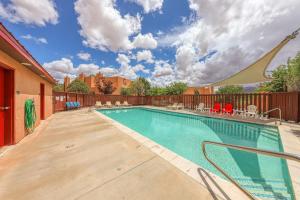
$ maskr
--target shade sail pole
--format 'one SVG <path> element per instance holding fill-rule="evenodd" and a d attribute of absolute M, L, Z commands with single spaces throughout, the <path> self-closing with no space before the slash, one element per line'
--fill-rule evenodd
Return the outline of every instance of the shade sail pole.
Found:
<path fill-rule="evenodd" d="M 267 81 L 271 80 L 265 74 L 267 68 L 271 62 L 280 50 L 291 40 L 295 38 L 299 34 L 300 30 L 300 28 L 298 28 L 298 29 L 288 36 L 269 52 L 267 53 L 262 57 L 247 67 L 239 72 L 223 80 L 211 84 L 212 86 L 233 85 L 238 85 L 254 83 Z"/>

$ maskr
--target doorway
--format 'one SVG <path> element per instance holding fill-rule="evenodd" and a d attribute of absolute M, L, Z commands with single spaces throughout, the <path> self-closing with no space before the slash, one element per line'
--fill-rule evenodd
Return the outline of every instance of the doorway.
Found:
<path fill-rule="evenodd" d="M 13 136 L 13 128 L 14 101 L 14 72 L 15 71 L 6 69 L 7 68 L 0 67 L 0 147 L 6 145 L 13 144 L 14 139 Z"/>
<path fill-rule="evenodd" d="M 40 119 L 43 120 L 45 119 L 45 86 L 42 82 L 40 85 Z"/>

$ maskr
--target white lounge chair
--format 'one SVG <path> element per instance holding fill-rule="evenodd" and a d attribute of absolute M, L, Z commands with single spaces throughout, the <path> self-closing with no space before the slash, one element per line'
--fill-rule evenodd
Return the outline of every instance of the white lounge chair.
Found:
<path fill-rule="evenodd" d="M 113 107 L 111 103 L 111 101 L 107 101 L 105 105 L 104 106 L 109 108 Z"/>
<path fill-rule="evenodd" d="M 116 101 L 115 104 L 115 106 L 120 107 L 121 106 L 120 101 Z"/>
<path fill-rule="evenodd" d="M 177 106 L 177 109 L 184 109 L 184 104 L 183 103 L 179 103 Z"/>
<path fill-rule="evenodd" d="M 123 104 L 123 106 L 130 106 L 132 105 L 127 103 L 129 102 L 125 101 L 124 101 Z"/>
<path fill-rule="evenodd" d="M 95 107 L 98 108 L 100 108 L 104 106 L 105 105 L 102 105 L 101 101 L 96 101 Z"/>
<path fill-rule="evenodd" d="M 255 117 L 255 118 L 259 117 L 258 114 L 257 106 L 253 105 L 249 105 L 248 104 L 247 109 L 245 112 L 245 116 L 248 117 Z"/>
<path fill-rule="evenodd" d="M 174 107 L 171 108 L 177 110 L 184 109 L 184 107 L 183 103 L 179 103 Z"/>
<path fill-rule="evenodd" d="M 195 107 L 197 108 L 194 110 L 198 111 L 203 112 L 207 110 L 209 110 L 209 108 L 205 108 L 205 104 L 203 103 L 199 103 L 199 105 Z"/>
<path fill-rule="evenodd" d="M 177 107 L 178 103 L 173 103 L 172 105 L 168 105 L 167 108 L 169 109 L 173 109 Z"/>

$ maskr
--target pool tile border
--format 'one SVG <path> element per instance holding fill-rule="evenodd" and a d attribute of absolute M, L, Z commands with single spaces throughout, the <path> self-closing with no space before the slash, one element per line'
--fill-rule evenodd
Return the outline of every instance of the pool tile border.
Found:
<path fill-rule="evenodd" d="M 141 144 L 149 149 L 154 153 L 164 159 L 177 168 L 193 179 L 204 187 L 206 188 L 210 187 L 209 190 L 212 190 L 215 195 L 222 199 L 227 199 L 229 196 L 232 199 L 247 199 L 245 195 L 237 188 L 233 184 L 226 180 L 225 180 L 218 176 L 206 170 L 200 166 L 186 159 L 166 148 L 146 137 L 114 120 L 95 110 L 94 113 L 104 120 L 108 121 L 122 132 L 126 134 L 134 139 Z M 198 170 L 206 172 L 200 176 Z M 228 197 L 225 197 L 223 193 L 225 192 Z M 223 188 L 221 192 L 219 188 Z M 200 143 L 199 146 L 200 149 Z"/>

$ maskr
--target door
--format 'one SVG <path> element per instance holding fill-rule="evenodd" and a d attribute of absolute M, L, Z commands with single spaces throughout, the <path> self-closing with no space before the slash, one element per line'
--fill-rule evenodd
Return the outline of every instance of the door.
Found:
<path fill-rule="evenodd" d="M 13 142 L 13 121 L 14 113 L 13 115 L 14 101 L 14 71 L 5 69 L 5 68 L 0 67 L 0 147 L 5 145 L 12 144 Z"/>
<path fill-rule="evenodd" d="M 45 85 L 41 83 L 40 86 L 40 119 L 43 120 L 45 119 Z"/>
<path fill-rule="evenodd" d="M 3 146 L 4 144 L 4 135 L 5 131 L 4 129 L 5 113 L 5 108 L 4 102 L 5 104 L 4 97 L 4 69 L 0 67 L 0 146 Z"/>

